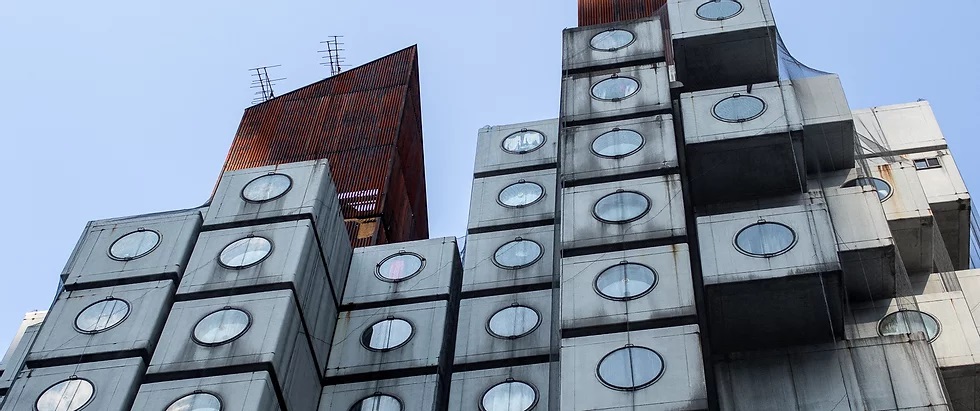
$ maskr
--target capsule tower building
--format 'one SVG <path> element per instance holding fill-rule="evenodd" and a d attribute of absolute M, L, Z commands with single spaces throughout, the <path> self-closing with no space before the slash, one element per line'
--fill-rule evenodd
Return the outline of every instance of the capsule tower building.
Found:
<path fill-rule="evenodd" d="M 47 314 L 31 313 L 0 368 L 0 411 L 153 410 L 167 411 L 694 410 L 980 410 L 980 271 L 972 270 L 977 252 L 971 199 L 927 101 L 851 110 L 837 75 L 809 68 L 792 57 L 781 41 L 768 0 L 579 0 L 579 27 L 564 30 L 559 118 L 479 129 L 465 250 L 461 254 L 455 237 L 427 239 L 417 66 L 414 47 L 247 109 L 212 200 L 201 208 L 90 222 L 62 275 L 64 286 Z M 363 173 L 360 164 L 388 167 Z M 352 131 L 369 137 L 344 140 Z"/>

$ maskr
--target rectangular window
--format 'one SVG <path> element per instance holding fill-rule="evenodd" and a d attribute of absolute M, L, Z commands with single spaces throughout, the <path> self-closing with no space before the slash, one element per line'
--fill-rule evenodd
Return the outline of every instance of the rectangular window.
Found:
<path fill-rule="evenodd" d="M 915 169 L 920 170 L 936 168 L 940 168 L 941 166 L 940 162 L 939 162 L 938 158 L 927 158 L 923 159 L 914 160 Z"/>

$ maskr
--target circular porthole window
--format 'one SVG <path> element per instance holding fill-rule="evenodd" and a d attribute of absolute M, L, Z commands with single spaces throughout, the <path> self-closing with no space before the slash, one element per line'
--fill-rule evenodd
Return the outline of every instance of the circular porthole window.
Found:
<path fill-rule="evenodd" d="M 541 245 L 533 241 L 518 238 L 503 245 L 496 250 L 494 254 L 493 260 L 495 264 L 502 268 L 509 269 L 520 269 L 531 265 L 538 261 L 543 255 L 543 249 Z"/>
<path fill-rule="evenodd" d="M 540 132 L 532 130 L 521 130 L 507 136 L 502 142 L 502 149 L 506 152 L 513 154 L 525 154 L 536 150 L 543 146 L 546 140 L 545 135 Z"/>
<path fill-rule="evenodd" d="M 649 200 L 645 195 L 631 191 L 621 191 L 604 196 L 598 200 L 593 208 L 594 217 L 600 221 L 606 223 L 622 224 L 634 221 L 644 216 L 649 210 L 651 205 Z"/>
<path fill-rule="evenodd" d="M 626 301 L 640 298 L 653 290 L 657 283 L 657 274 L 650 268 L 641 264 L 624 262 L 603 270 L 596 278 L 594 286 L 599 295 L 608 299 L 620 301 Z"/>
<path fill-rule="evenodd" d="M 113 242 L 109 249 L 109 256 L 114 259 L 124 261 L 133 260 L 144 256 L 150 253 L 159 245 L 161 237 L 157 232 L 150 230 L 145 230 L 141 229 L 125 235 Z"/>
<path fill-rule="evenodd" d="M 279 198 L 289 191 L 292 185 L 292 181 L 290 177 L 283 174 L 274 173 L 258 177 L 246 184 L 242 191 L 241 195 L 246 201 L 253 202 L 267 202 Z"/>
<path fill-rule="evenodd" d="M 536 404 L 538 400 L 538 395 L 537 391 L 534 387 L 527 383 L 519 381 L 508 381 L 496 385 L 490 388 L 483 396 L 481 402 L 481 410 L 486 411 L 524 411 L 531 410 Z"/>
<path fill-rule="evenodd" d="M 502 309 L 491 316 L 487 325 L 487 329 L 492 336 L 503 339 L 516 339 L 527 335 L 534 331 L 540 324 L 541 320 L 540 316 L 537 311 L 529 307 L 519 305 L 515 305 L 510 307 Z"/>
<path fill-rule="evenodd" d="M 744 228 L 737 233 L 735 239 L 735 246 L 741 252 L 747 255 L 755 257 L 772 257 L 785 253 L 795 245 L 797 241 L 796 233 L 789 227 L 783 224 L 770 222 L 761 221 Z"/>
<path fill-rule="evenodd" d="M 243 310 L 232 308 L 225 308 L 207 315 L 198 322 L 193 331 L 193 337 L 196 343 L 206 346 L 216 346 L 225 344 L 233 341 L 242 336 L 250 328 L 251 322 L 251 318 L 249 314 Z"/>
<path fill-rule="evenodd" d="M 842 187 L 847 188 L 847 187 L 868 186 L 874 187 L 877 193 L 879 200 L 883 202 L 890 198 L 892 194 L 892 189 L 889 183 L 881 179 L 873 177 L 863 177 L 851 180 L 843 184 Z"/>
<path fill-rule="evenodd" d="M 182 397 L 167 407 L 166 411 L 221 411 L 222 407 L 222 403 L 218 397 L 210 393 L 202 392 L 198 392 Z"/>
<path fill-rule="evenodd" d="M 538 184 L 531 182 L 519 182 L 505 187 L 498 195 L 498 203 L 506 207 L 515 208 L 525 207 L 534 204 L 544 197 L 544 188 Z"/>
<path fill-rule="evenodd" d="M 712 0 L 700 6 L 696 11 L 698 17 L 705 20 L 718 21 L 725 20 L 734 17 L 742 12 L 743 6 L 738 1 L 730 0 Z"/>
<path fill-rule="evenodd" d="M 633 130 L 621 129 L 614 129 L 602 134 L 593 140 L 591 147 L 593 152 L 598 156 L 608 158 L 620 158 L 628 156 L 637 152 L 642 147 L 644 140 L 641 134 Z"/>
<path fill-rule="evenodd" d="M 226 268 L 236 269 L 240 269 L 249 267 L 259 263 L 268 257 L 272 250 L 272 243 L 267 239 L 263 237 L 249 237 L 237 240 L 226 246 L 219 255 L 219 263 Z"/>
<path fill-rule="evenodd" d="M 608 354 L 600 360 L 597 369 L 597 376 L 604 385 L 617 390 L 638 390 L 653 384 L 663 375 L 665 369 L 663 359 L 660 354 L 648 348 L 635 346 L 628 346 L 616 350 Z"/>
<path fill-rule="evenodd" d="M 403 409 L 401 401 L 397 398 L 393 396 L 384 394 L 376 394 L 358 401 L 348 411 L 400 411 Z"/>
<path fill-rule="evenodd" d="M 767 107 L 766 103 L 760 98 L 750 95 L 735 94 L 720 101 L 713 107 L 712 112 L 717 119 L 725 122 L 734 123 L 740 123 L 750 121 L 760 117 L 765 111 Z"/>
<path fill-rule="evenodd" d="M 398 282 L 406 280 L 420 273 L 425 264 L 425 259 L 415 253 L 401 252 L 387 257 L 378 264 L 376 273 L 380 280 L 391 282 Z"/>
<path fill-rule="evenodd" d="M 55 384 L 44 391 L 39 397 L 35 405 L 37 411 L 75 411 L 80 410 L 88 405 L 94 396 L 95 392 L 95 387 L 90 381 L 78 378 L 72 378 Z"/>
<path fill-rule="evenodd" d="M 938 336 L 940 332 L 940 322 L 933 316 L 924 312 L 912 310 L 903 310 L 886 315 L 879 323 L 878 328 L 879 334 L 883 336 L 909 334 L 915 332 L 924 332 L 930 342 L 934 341 Z"/>
<path fill-rule="evenodd" d="M 635 39 L 635 35 L 630 31 L 619 29 L 612 29 L 603 31 L 593 36 L 590 41 L 590 45 L 593 49 L 601 51 L 615 51 L 626 47 L 633 43 Z"/>
<path fill-rule="evenodd" d="M 128 316 L 130 312 L 130 305 L 124 300 L 114 298 L 110 298 L 105 300 L 92 304 L 81 311 L 75 319 L 75 327 L 79 332 L 87 334 L 96 334 L 111 329 L 124 321 Z"/>
<path fill-rule="evenodd" d="M 393 318 L 380 321 L 376 323 L 364 331 L 361 337 L 362 344 L 368 349 L 376 351 L 388 351 L 393 350 L 407 344 L 414 334 L 414 329 L 411 323 L 402 319 Z"/>
<path fill-rule="evenodd" d="M 638 92 L 640 85 L 638 81 L 629 77 L 612 77 L 600 81 L 593 86 L 591 90 L 591 94 L 595 99 L 607 101 L 617 101 L 622 100 L 631 96 Z"/>

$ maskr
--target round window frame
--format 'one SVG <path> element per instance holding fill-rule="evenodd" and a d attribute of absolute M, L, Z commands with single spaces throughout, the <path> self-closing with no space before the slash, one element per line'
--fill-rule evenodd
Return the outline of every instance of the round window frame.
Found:
<path fill-rule="evenodd" d="M 724 98 L 715 103 L 712 107 L 711 112 L 712 115 L 716 120 L 732 124 L 737 124 L 746 123 L 757 119 L 763 116 L 768 111 L 769 107 L 768 103 L 763 99 L 751 94 L 734 93 L 730 96 Z M 737 120 L 732 120 L 721 117 L 717 112 L 717 107 L 724 102 L 733 99 L 739 98 L 741 97 L 746 97 L 755 99 L 762 103 L 763 107 L 761 111 L 753 116 L 745 119 Z"/>
<path fill-rule="evenodd" d="M 113 260 L 126 262 L 138 259 L 150 254 L 158 248 L 162 242 L 163 238 L 162 234 L 155 230 L 149 229 L 141 228 L 127 233 L 121 236 L 112 242 L 106 251 L 109 258 Z M 124 258 L 113 255 L 112 248 L 122 239 L 132 234 L 142 232 L 146 232 L 148 231 L 157 235 L 157 243 L 147 251 L 141 254 L 131 257 Z"/>
<path fill-rule="evenodd" d="M 535 204 L 539 202 L 545 198 L 546 194 L 546 190 L 542 185 L 532 181 L 520 180 L 520 181 L 510 184 L 505 187 L 498 192 L 497 199 L 497 203 L 501 206 L 505 208 L 512 209 L 516 209 L 525 208 Z M 537 186 L 541 190 L 541 194 L 538 198 L 531 202 L 523 205 L 516 206 L 508 205 L 503 202 L 500 197 L 504 190 L 511 187 L 520 184 L 531 184 Z"/>
<path fill-rule="evenodd" d="M 610 29 L 603 30 L 597 33 L 590 37 L 589 44 L 590 49 L 595 51 L 606 52 L 613 52 L 621 50 L 626 48 L 630 46 L 635 43 L 637 39 L 637 35 L 633 31 L 623 28 L 608 28 Z M 600 35 L 611 31 L 623 31 L 629 33 L 632 37 L 630 41 L 624 45 L 616 48 L 608 49 L 604 49 L 598 48 L 593 45 L 593 40 Z"/>
<path fill-rule="evenodd" d="M 421 255 L 413 252 L 404 251 L 400 251 L 386 257 L 376 264 L 375 275 L 379 280 L 390 283 L 397 283 L 406 281 L 414 277 L 422 272 L 426 266 L 427 262 L 425 258 Z M 413 273 L 397 280 L 385 277 L 381 274 L 380 269 L 383 264 L 390 259 L 406 255 L 414 256 L 419 259 L 421 263 L 420 267 Z"/>
<path fill-rule="evenodd" d="M 545 251 L 544 246 L 536 241 L 520 237 L 508 241 L 496 248 L 491 259 L 492 263 L 499 268 L 507 270 L 518 270 L 532 266 L 543 258 Z M 528 241 L 535 244 L 539 247 L 540 251 L 539 255 L 529 263 L 517 266 L 505 266 L 497 261 L 497 254 L 505 245 L 512 243 L 520 241 Z"/>
<path fill-rule="evenodd" d="M 538 150 L 545 146 L 548 139 L 546 134 L 540 131 L 533 129 L 521 129 L 521 130 L 513 132 L 504 137 L 501 141 L 500 146 L 502 151 L 509 154 L 521 155 L 530 153 Z M 528 132 L 533 132 L 538 134 L 542 137 L 541 144 L 529 150 L 525 151 L 513 151 L 506 149 L 505 142 L 511 137 L 521 133 L 526 133 Z"/>
<path fill-rule="evenodd" d="M 920 310 L 900 309 L 900 310 L 889 313 L 882 317 L 878 322 L 876 326 L 876 330 L 879 336 L 886 337 L 881 331 L 881 326 L 885 319 L 900 313 L 917 313 L 931 318 L 937 325 L 937 331 L 934 337 L 930 339 L 926 333 L 927 342 L 931 344 L 939 338 L 943 330 L 942 322 L 938 318 L 931 314 Z M 896 334 L 888 334 L 892 336 Z"/>
<path fill-rule="evenodd" d="M 223 268 L 231 270 L 241 270 L 253 267 L 263 262 L 272 255 L 276 248 L 274 242 L 267 237 L 251 235 L 249 236 L 243 237 L 226 244 L 218 253 L 216 257 L 217 263 Z M 254 238 L 260 238 L 266 240 L 270 246 L 268 253 L 258 260 L 247 265 L 239 266 L 230 266 L 224 263 L 221 258 L 221 254 L 230 246 L 242 240 L 248 239 L 252 239 Z"/>
<path fill-rule="evenodd" d="M 733 236 L 732 243 L 734 248 L 744 255 L 755 258 L 772 258 L 786 253 L 793 249 L 798 244 L 799 236 L 793 228 L 786 224 L 780 222 L 764 221 L 758 221 L 742 228 Z M 778 252 L 769 254 L 759 254 L 751 253 L 741 248 L 738 244 L 738 238 L 744 231 L 752 227 L 767 224 L 771 224 L 783 226 L 793 234 L 793 241 L 784 249 Z"/>
<path fill-rule="evenodd" d="M 888 194 L 883 198 L 879 197 L 879 201 L 883 203 L 893 197 L 894 191 L 894 187 L 890 183 L 883 179 L 877 177 L 869 176 L 865 177 L 858 177 L 847 181 L 841 185 L 842 188 L 865 187 L 865 185 L 861 183 L 861 180 L 866 180 L 879 181 L 885 184 L 886 187 L 888 187 Z M 877 194 L 878 188 L 871 182 L 871 186 Z"/>
<path fill-rule="evenodd" d="M 528 336 L 539 328 L 542 322 L 542 316 L 540 312 L 532 307 L 521 304 L 514 304 L 498 310 L 489 316 L 485 324 L 485 328 L 489 335 L 495 338 L 503 340 L 516 340 Z M 500 335 L 494 332 L 491 327 L 490 324 L 494 316 L 508 309 L 512 309 L 513 308 L 526 308 L 535 313 L 537 320 L 533 327 L 524 333 L 514 336 L 506 336 Z"/>
<path fill-rule="evenodd" d="M 593 84 L 590 88 L 590 97 L 595 100 L 599 101 L 608 102 L 619 102 L 627 99 L 639 93 L 642 88 L 642 83 L 637 79 L 633 77 L 629 76 L 621 76 L 615 75 L 610 77 L 605 78 Z M 610 99 L 600 98 L 594 93 L 594 89 L 604 82 L 609 80 L 616 79 L 623 79 L 621 78 L 629 79 L 635 82 L 637 87 L 633 92 L 625 96 L 618 98 Z"/>
<path fill-rule="evenodd" d="M 195 395 L 206 394 L 210 395 L 217 399 L 219 403 L 219 410 L 222 410 L 224 407 L 224 402 L 221 396 L 216 393 L 208 391 L 198 390 L 182 396 L 169 403 L 164 409 L 164 411 L 168 411 L 174 405 L 185 398 Z"/>
<path fill-rule="evenodd" d="M 247 333 L 253 324 L 254 319 L 249 311 L 242 308 L 228 306 L 211 312 L 201 317 L 195 324 L 191 331 L 192 340 L 197 344 L 206 347 L 214 347 L 229 344 L 239 339 Z M 236 310 L 244 313 L 248 320 L 245 328 L 235 336 L 229 339 L 216 343 L 206 343 L 199 340 L 196 335 L 196 329 L 204 319 L 214 314 L 226 310 Z"/>
<path fill-rule="evenodd" d="M 388 352 L 396 350 L 405 346 L 414 339 L 417 330 L 415 324 L 411 321 L 405 318 L 399 317 L 389 317 L 372 323 L 366 328 L 362 332 L 359 338 L 360 345 L 366 349 L 373 352 Z M 389 348 L 380 349 L 371 347 L 364 342 L 364 334 L 375 326 L 386 321 L 392 321 L 394 320 L 399 320 L 404 321 L 410 325 L 411 332 L 405 341 Z"/>
<path fill-rule="evenodd" d="M 93 335 L 102 333 L 110 330 L 120 325 L 127 320 L 131 313 L 133 306 L 127 301 L 123 299 L 115 297 L 109 297 L 90 304 L 77 313 L 73 322 L 73 327 L 76 332 L 87 335 Z M 127 307 L 126 313 L 123 318 L 114 324 L 106 328 L 95 331 L 90 331 L 82 330 L 78 325 L 78 318 L 88 309 L 98 304 L 107 302 L 110 301 L 122 301 Z"/>
<path fill-rule="evenodd" d="M 538 404 L 540 400 L 540 392 L 536 386 L 526 381 L 508 378 L 507 380 L 493 385 L 486 389 L 479 399 L 479 409 L 482 411 L 489 411 L 484 407 L 484 402 L 488 393 L 493 389 L 504 384 L 513 383 L 520 383 L 524 384 L 532 389 L 534 393 L 534 399 L 531 404 L 526 410 L 533 410 Z"/>
<path fill-rule="evenodd" d="M 376 397 L 383 396 L 389 397 L 394 399 L 398 402 L 400 411 L 405 411 L 405 405 L 403 401 L 398 397 L 394 395 L 389 394 L 380 392 L 375 392 L 356 401 L 348 408 L 348 411 L 358 411 L 356 407 L 366 400 L 370 398 Z"/>
<path fill-rule="evenodd" d="M 643 134 L 635 130 L 616 127 L 612 129 L 602 133 L 594 138 L 590 144 L 590 151 L 596 156 L 605 159 L 621 159 L 637 153 L 646 145 L 646 139 Z M 621 131 L 628 131 L 633 132 L 640 136 L 641 141 L 640 145 L 633 150 L 625 154 L 614 156 L 609 156 L 601 154 L 595 149 L 595 143 L 600 138 L 608 134 Z"/>
<path fill-rule="evenodd" d="M 92 395 L 85 403 L 75 410 L 81 410 L 90 405 L 94 400 L 98 394 L 98 388 L 95 383 L 88 379 L 75 376 L 72 376 L 66 379 L 61 380 L 49 386 L 45 389 L 41 391 L 41 393 L 34 402 L 34 411 L 48 411 L 46 410 L 41 410 L 38 404 L 42 396 L 55 386 L 56 386 L 65 382 L 73 381 L 77 380 L 84 381 L 92 387 Z"/>
<path fill-rule="evenodd" d="M 631 190 L 617 190 L 617 191 L 600 197 L 592 206 L 592 214 L 595 219 L 602 223 L 619 225 L 628 224 L 639 220 L 646 216 L 651 211 L 653 204 L 651 199 L 646 195 L 640 192 Z M 596 206 L 604 199 L 611 196 L 619 194 L 624 194 L 627 193 L 631 193 L 640 195 L 646 200 L 647 205 L 644 211 L 635 217 L 627 220 L 615 221 L 607 220 L 599 216 L 596 210 Z"/>
<path fill-rule="evenodd" d="M 600 297 L 611 301 L 624 302 L 636 300 L 650 294 L 656 288 L 659 283 L 660 277 L 659 273 L 654 269 L 645 264 L 623 261 L 603 269 L 593 280 L 593 289 Z M 599 278 L 607 271 L 616 267 L 624 265 L 635 265 L 644 267 L 650 270 L 653 274 L 654 280 L 652 285 L 646 290 L 644 292 L 631 297 L 621 298 L 612 297 L 604 293 L 599 289 L 598 282 Z"/>
<path fill-rule="evenodd" d="M 700 13 L 701 8 L 709 4 L 715 1 L 708 1 L 702 4 L 696 9 L 695 13 L 696 17 L 702 20 L 712 22 L 719 22 L 731 19 L 740 15 L 745 10 L 745 6 L 739 1 L 735 0 L 731 0 L 731 2 L 737 3 L 740 7 L 739 11 L 727 17 L 721 18 L 717 18 L 711 19 L 703 17 Z"/>
<path fill-rule="evenodd" d="M 276 200 L 284 196 L 291 191 L 294 185 L 294 181 L 290 175 L 276 172 L 271 172 L 262 175 L 251 180 L 243 186 L 239 193 L 243 201 L 254 204 L 260 204 Z M 289 182 L 287 189 L 278 195 L 267 199 L 258 201 L 249 199 L 245 196 L 245 190 L 249 185 L 258 180 L 273 175 L 278 175 L 285 176 Z"/>
<path fill-rule="evenodd" d="M 666 360 L 662 354 L 648 347 L 633 345 L 627 345 L 611 351 L 606 354 L 600 359 L 595 367 L 595 375 L 601 384 L 610 389 L 623 392 L 630 392 L 642 390 L 655 384 L 663 377 L 666 372 L 667 364 Z M 599 371 L 601 364 L 610 356 L 615 353 L 627 348 L 635 348 L 648 350 L 660 358 L 662 366 L 660 371 L 655 378 L 645 384 L 628 388 L 624 388 L 613 385 L 604 380 Z M 632 372 L 632 364 L 628 364 L 631 368 L 631 374 Z"/>

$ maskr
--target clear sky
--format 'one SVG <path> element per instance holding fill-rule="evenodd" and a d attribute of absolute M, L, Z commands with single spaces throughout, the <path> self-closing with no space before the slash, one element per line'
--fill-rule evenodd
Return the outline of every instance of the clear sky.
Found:
<path fill-rule="evenodd" d="M 415 43 L 419 44 L 429 215 L 432 236 L 464 235 L 476 138 L 479 127 L 557 117 L 559 99 L 562 28 L 576 26 L 576 0 L 413 1 L 385 0 L 368 2 L 216 0 L 66 1 L 4 1 L 0 7 L 0 155 L 8 171 L 0 210 L 6 218 L 0 229 L 0 350 L 10 341 L 25 311 L 49 307 L 59 275 L 87 221 L 196 206 L 207 201 L 243 111 L 251 102 L 249 67 L 280 64 L 272 75 L 287 78 L 275 87 L 281 93 L 324 78 L 330 72 L 319 64 L 319 41 L 336 34 L 345 35 L 347 61 L 358 65 Z M 971 121 L 977 117 L 980 83 L 975 41 L 980 38 L 980 1 L 944 0 L 930 3 L 908 0 L 771 0 L 781 34 L 796 58 L 815 68 L 840 74 L 853 109 L 929 99 L 969 185 L 980 183 L 980 162 L 971 161 L 977 146 Z"/>

